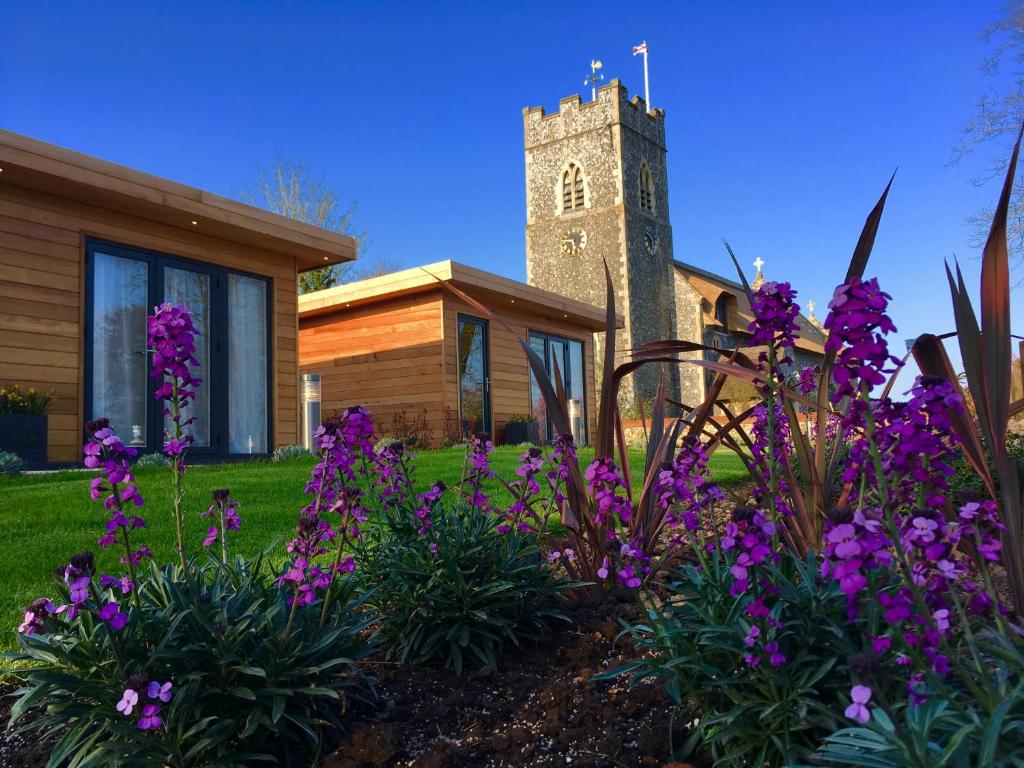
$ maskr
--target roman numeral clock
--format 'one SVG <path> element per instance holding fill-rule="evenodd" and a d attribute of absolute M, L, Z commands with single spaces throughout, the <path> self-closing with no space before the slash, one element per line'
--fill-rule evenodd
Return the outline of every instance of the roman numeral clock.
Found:
<path fill-rule="evenodd" d="M 562 252 L 566 255 L 578 255 L 583 252 L 587 244 L 588 238 L 587 232 L 581 228 L 577 227 L 568 230 L 562 237 L 560 243 Z"/>

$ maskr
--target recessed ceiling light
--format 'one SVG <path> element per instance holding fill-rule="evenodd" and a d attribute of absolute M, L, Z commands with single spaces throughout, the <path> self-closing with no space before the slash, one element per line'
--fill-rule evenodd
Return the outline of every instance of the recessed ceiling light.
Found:
<path fill-rule="evenodd" d="M 196 220 L 192 220 L 191 223 L 193 226 L 197 226 L 198 225 L 198 221 Z"/>
<path fill-rule="evenodd" d="M 513 298 L 511 299 L 510 300 L 511 303 L 515 303 L 515 299 Z"/>
<path fill-rule="evenodd" d="M 329 257 L 327 256 L 326 256 L 322 258 L 325 261 L 329 261 Z"/>
<path fill-rule="evenodd" d="M 3 171 L 3 168 L 0 168 L 0 173 L 4 172 Z"/>

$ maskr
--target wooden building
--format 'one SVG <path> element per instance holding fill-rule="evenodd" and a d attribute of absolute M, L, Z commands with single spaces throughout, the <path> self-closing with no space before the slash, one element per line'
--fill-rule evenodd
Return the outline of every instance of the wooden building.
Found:
<path fill-rule="evenodd" d="M 577 442 L 586 443 L 595 428 L 594 355 L 593 334 L 605 329 L 605 311 L 538 288 L 450 261 L 446 261 L 299 296 L 299 356 L 301 372 L 321 375 L 323 413 L 327 415 L 356 403 L 369 407 L 382 435 L 392 435 L 395 419 L 426 419 L 434 447 L 462 432 L 485 431 L 504 441 L 506 424 L 514 417 L 535 417 L 542 437 L 549 432 L 547 415 L 521 346 L 510 332 L 443 288 L 438 281 L 449 282 L 487 307 L 534 347 L 553 371 L 556 358 L 565 382 Z"/>
<path fill-rule="evenodd" d="M 161 449 L 163 418 L 154 399 L 146 348 L 146 318 L 153 306 L 165 300 L 188 305 L 202 334 L 198 345 L 203 379 L 194 409 L 195 456 L 214 459 L 243 454 L 266 454 L 276 446 L 298 442 L 297 276 L 300 271 L 355 258 L 355 243 L 350 238 L 154 176 L 5 131 L 0 131 L 0 383 L 53 391 L 57 395 L 48 419 L 48 458 L 52 463 L 79 459 L 84 421 L 106 415 L 122 438 L 147 453 Z"/>

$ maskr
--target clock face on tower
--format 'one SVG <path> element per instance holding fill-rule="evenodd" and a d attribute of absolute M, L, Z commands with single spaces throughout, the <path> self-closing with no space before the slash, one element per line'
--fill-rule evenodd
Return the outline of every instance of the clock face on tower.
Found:
<path fill-rule="evenodd" d="M 644 247 L 647 253 L 652 256 L 656 254 L 658 250 L 658 239 L 656 234 L 649 230 L 646 230 L 643 235 L 643 241 Z"/>
<path fill-rule="evenodd" d="M 581 228 L 572 228 L 563 235 L 560 243 L 562 252 L 567 255 L 577 255 L 583 251 L 587 243 L 587 234 L 585 230 Z"/>

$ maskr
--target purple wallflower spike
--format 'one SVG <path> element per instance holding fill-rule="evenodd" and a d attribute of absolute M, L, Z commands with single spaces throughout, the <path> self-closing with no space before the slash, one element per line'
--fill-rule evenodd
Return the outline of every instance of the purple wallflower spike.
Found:
<path fill-rule="evenodd" d="M 870 711 L 867 705 L 871 698 L 873 692 L 867 686 L 857 685 L 851 689 L 851 696 L 852 702 L 845 710 L 845 716 L 862 724 L 867 724 L 870 720 Z"/>
<path fill-rule="evenodd" d="M 142 716 L 138 723 L 138 728 L 145 731 L 159 729 L 163 724 L 159 715 L 160 709 L 159 705 L 153 704 L 147 704 L 143 706 Z"/>
<path fill-rule="evenodd" d="M 855 276 L 836 289 L 824 327 L 829 333 L 825 347 L 826 351 L 838 351 L 833 377 L 836 388 L 832 395 L 833 402 L 839 402 L 843 397 L 854 394 L 854 384 L 858 380 L 871 387 L 884 383 L 887 364 L 900 362 L 889 354 L 885 335 L 897 330 L 886 312 L 890 296 L 880 290 L 877 279 L 863 280 Z"/>
<path fill-rule="evenodd" d="M 121 700 L 116 705 L 116 710 L 126 716 L 131 715 L 139 700 L 139 696 L 138 692 L 130 688 L 124 690 Z"/>
<path fill-rule="evenodd" d="M 751 298 L 751 308 L 754 318 L 747 329 L 752 335 L 752 343 L 756 345 L 770 345 L 778 349 L 793 347 L 799 330 L 796 320 L 800 308 L 794 303 L 796 293 L 788 282 L 767 281 L 756 290 Z"/>
<path fill-rule="evenodd" d="M 162 684 L 156 681 L 152 681 L 148 684 L 147 695 L 151 700 L 158 700 L 166 703 L 170 701 L 172 697 L 171 688 L 172 690 L 172 682 L 167 682 Z"/>

